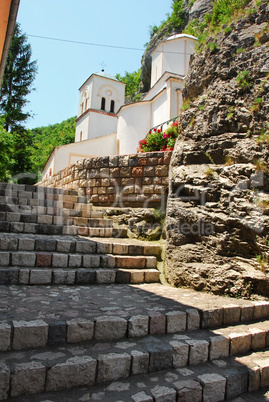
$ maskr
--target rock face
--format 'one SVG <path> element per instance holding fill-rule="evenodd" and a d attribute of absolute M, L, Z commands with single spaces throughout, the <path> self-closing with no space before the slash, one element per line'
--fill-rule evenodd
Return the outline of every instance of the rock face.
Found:
<path fill-rule="evenodd" d="M 166 262 L 166 275 L 168 282 L 176 286 L 186 286 L 219 294 L 250 297 L 253 293 L 269 296 L 269 276 L 267 270 L 269 250 L 269 180 L 268 176 L 269 134 L 268 116 L 269 112 L 269 33 L 268 28 L 269 6 L 263 2 L 257 12 L 250 12 L 247 17 L 231 24 L 231 29 L 221 32 L 215 37 L 213 46 L 209 41 L 204 51 L 193 56 L 183 95 L 185 108 L 179 121 L 179 137 L 172 157 L 170 169 L 170 186 L 167 207 L 166 229 L 167 233 Z"/>

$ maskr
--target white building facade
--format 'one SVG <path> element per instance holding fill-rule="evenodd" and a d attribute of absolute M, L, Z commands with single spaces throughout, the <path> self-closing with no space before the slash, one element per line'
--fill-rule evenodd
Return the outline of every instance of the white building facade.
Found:
<path fill-rule="evenodd" d="M 151 128 L 162 125 L 180 114 L 182 103 L 182 93 L 184 78 L 188 71 L 190 55 L 194 52 L 196 38 L 186 34 L 179 34 L 170 37 L 159 44 L 152 52 L 151 88 L 142 101 L 130 104 L 124 106 L 124 99 L 125 85 L 114 77 L 102 71 L 91 75 L 79 89 L 79 106 L 74 144 L 67 145 L 55 148 L 48 159 L 42 173 L 43 178 L 46 178 L 80 159 L 95 156 L 109 156 L 119 154 L 129 154 L 136 153 L 139 141 L 145 137 Z"/>

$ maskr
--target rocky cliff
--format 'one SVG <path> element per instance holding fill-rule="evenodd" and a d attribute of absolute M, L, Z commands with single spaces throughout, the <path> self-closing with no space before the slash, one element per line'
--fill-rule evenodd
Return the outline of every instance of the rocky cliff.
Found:
<path fill-rule="evenodd" d="M 269 273 L 268 269 L 269 243 L 269 180 L 268 173 L 269 139 L 269 32 L 268 28 L 269 6 L 267 2 L 262 1 L 248 5 L 248 10 L 241 19 L 234 20 L 230 27 L 225 27 L 213 38 L 208 39 L 204 49 L 193 56 L 183 94 L 184 103 L 179 124 L 179 136 L 172 158 L 170 169 L 170 186 L 167 207 L 166 229 L 167 237 L 165 272 L 168 282 L 176 286 L 187 286 L 195 289 L 236 296 L 269 295 Z"/>

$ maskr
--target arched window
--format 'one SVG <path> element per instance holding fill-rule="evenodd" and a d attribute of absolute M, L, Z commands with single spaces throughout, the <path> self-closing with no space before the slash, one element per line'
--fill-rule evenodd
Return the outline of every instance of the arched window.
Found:
<path fill-rule="evenodd" d="M 111 100 L 110 111 L 112 113 L 114 113 L 115 103 L 115 101 L 113 100 Z"/>
<path fill-rule="evenodd" d="M 52 176 L 52 168 L 50 168 L 49 172 L 49 176 Z"/>
<path fill-rule="evenodd" d="M 80 141 L 82 141 L 82 130 L 80 133 Z"/>
<path fill-rule="evenodd" d="M 106 101 L 104 97 L 102 97 L 101 104 L 101 110 L 104 110 L 105 112 L 105 103 Z"/>

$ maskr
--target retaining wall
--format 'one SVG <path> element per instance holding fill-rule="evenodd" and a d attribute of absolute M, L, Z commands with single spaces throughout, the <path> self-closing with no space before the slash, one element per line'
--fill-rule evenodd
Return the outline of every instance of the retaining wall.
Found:
<path fill-rule="evenodd" d="M 172 152 L 153 152 L 136 154 L 89 158 L 78 161 L 77 163 L 58 172 L 48 179 L 43 180 L 36 185 L 78 190 L 79 194 L 88 196 L 89 201 L 95 205 L 104 206 L 123 207 L 127 206 L 140 207 L 159 207 L 166 201 L 166 197 L 168 185 L 169 167 Z"/>

